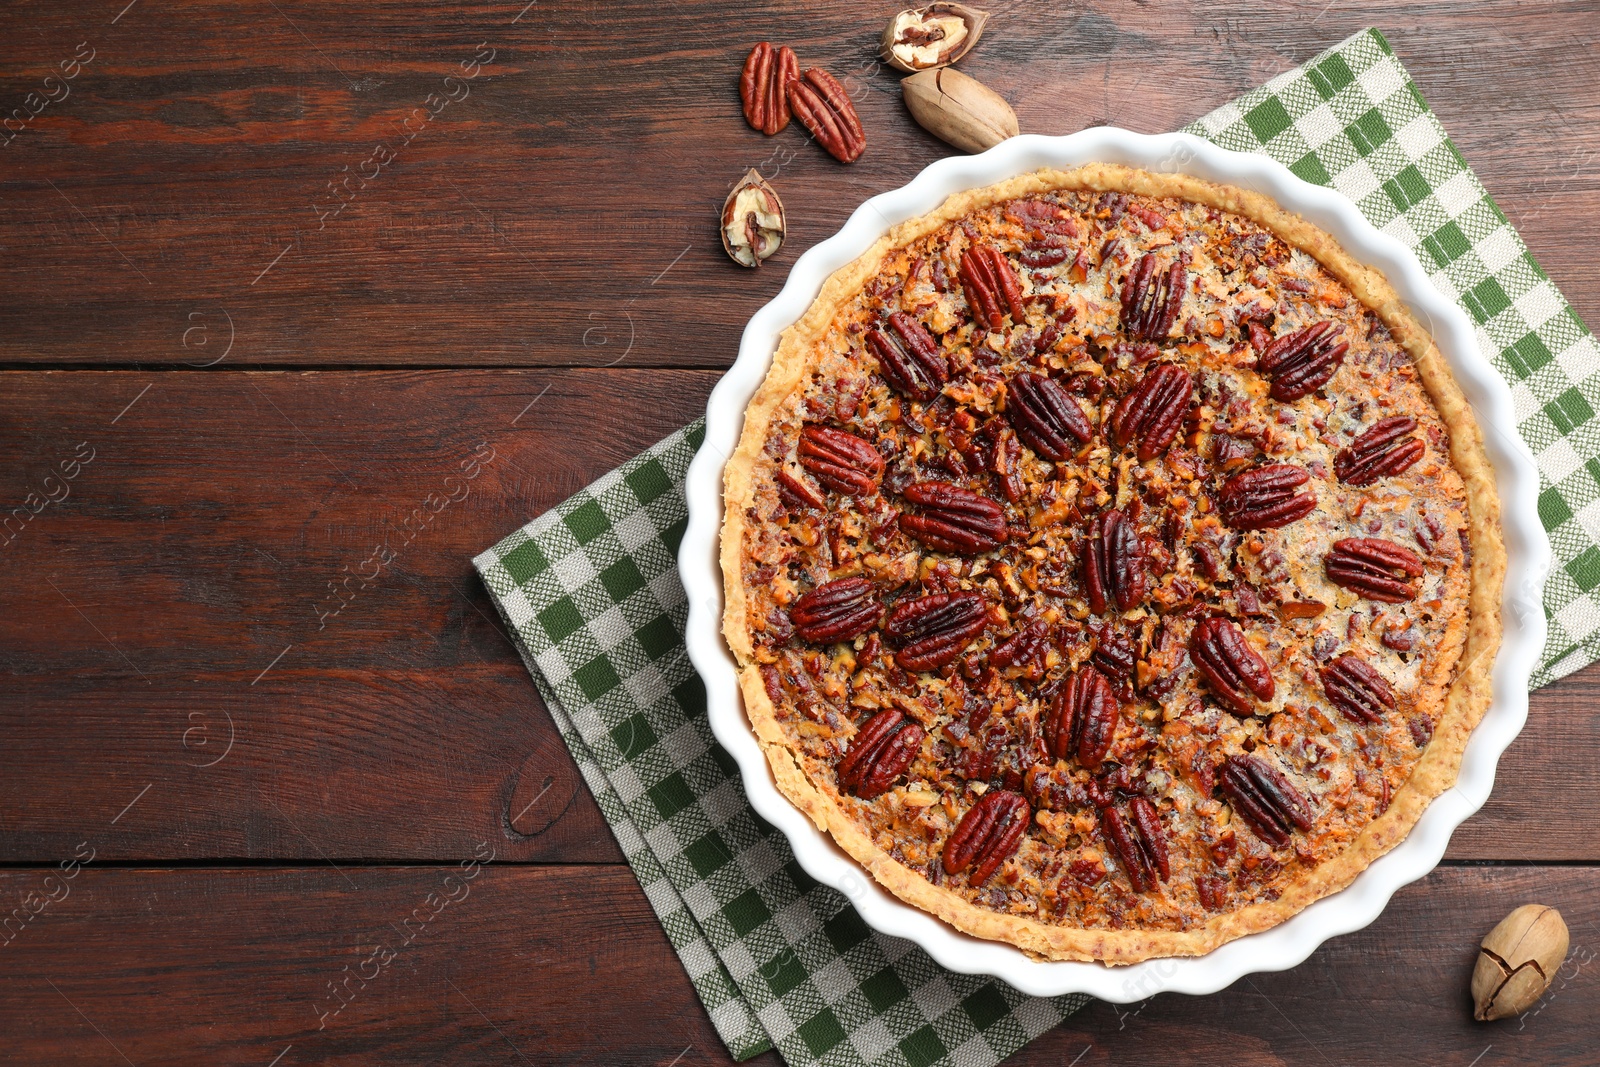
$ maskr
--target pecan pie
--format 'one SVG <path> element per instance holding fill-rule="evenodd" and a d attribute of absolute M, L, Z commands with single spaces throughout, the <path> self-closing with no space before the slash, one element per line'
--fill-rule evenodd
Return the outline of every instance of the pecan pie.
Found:
<path fill-rule="evenodd" d="M 1432 798 L 1453 783 L 1464 743 L 1487 706 L 1504 565 L 1495 489 L 1476 423 L 1443 358 L 1382 277 L 1352 260 L 1330 236 L 1257 194 L 1185 177 L 1097 164 L 1070 172 L 1042 171 L 952 198 L 936 212 L 901 225 L 828 281 L 808 313 L 785 333 L 725 474 L 725 633 L 740 662 L 745 706 L 784 793 L 896 895 L 974 935 L 1014 943 L 1035 957 L 1123 962 L 1195 954 L 1278 923 L 1345 884 L 1406 834 Z"/>

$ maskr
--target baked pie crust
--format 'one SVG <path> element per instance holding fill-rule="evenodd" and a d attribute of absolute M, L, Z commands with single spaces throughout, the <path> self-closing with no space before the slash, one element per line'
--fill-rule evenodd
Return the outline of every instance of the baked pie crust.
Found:
<path fill-rule="evenodd" d="M 1464 745 L 1488 705 L 1505 561 L 1494 480 L 1473 415 L 1439 350 L 1381 275 L 1353 260 L 1330 235 L 1258 194 L 1189 177 L 1101 164 L 1036 172 L 952 197 L 934 212 L 899 225 L 827 281 L 807 313 L 785 332 L 725 472 L 724 633 L 739 662 L 745 707 L 783 793 L 898 897 L 978 937 L 1013 943 L 1035 957 L 1129 963 L 1157 956 L 1191 956 L 1275 925 L 1343 886 L 1404 837 L 1432 799 L 1454 783 Z"/>

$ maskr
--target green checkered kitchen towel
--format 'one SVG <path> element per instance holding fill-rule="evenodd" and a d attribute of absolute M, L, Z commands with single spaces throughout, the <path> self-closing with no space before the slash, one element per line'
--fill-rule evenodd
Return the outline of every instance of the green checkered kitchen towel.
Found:
<path fill-rule="evenodd" d="M 673 435 L 505 539 L 475 561 L 556 723 L 725 1042 L 738 1059 L 775 1046 L 791 1064 L 993 1066 L 1082 1005 L 1083 997 L 1028 998 L 997 982 L 945 972 L 916 947 L 869 930 L 841 894 L 812 882 L 796 864 L 784 840 L 750 810 L 732 762 L 715 743 L 704 718 L 704 692 L 685 655 L 681 633 L 687 607 L 674 560 L 687 518 L 681 481 L 704 432 L 699 422 Z M 1600 478 L 1600 350 L 1465 164 L 1379 32 L 1367 30 L 1188 127 L 1227 148 L 1268 153 L 1311 182 L 1332 186 L 1352 199 L 1372 222 L 1415 249 L 1441 289 L 1458 297 L 1478 325 L 1479 342 L 1513 386 L 1519 430 L 1535 452 L 1545 483 L 1539 509 L 1562 563 L 1545 592 L 1552 639 L 1534 682 L 1541 685 L 1600 657 Z"/>

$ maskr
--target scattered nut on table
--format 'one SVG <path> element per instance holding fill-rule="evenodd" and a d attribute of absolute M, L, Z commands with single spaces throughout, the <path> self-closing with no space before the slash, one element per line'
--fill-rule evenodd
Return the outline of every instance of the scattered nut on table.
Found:
<path fill-rule="evenodd" d="M 725 200 L 721 218 L 721 239 L 727 254 L 741 265 L 754 268 L 779 250 L 785 235 L 785 220 L 783 206 L 775 190 L 752 168 L 742 178 Z"/>
<path fill-rule="evenodd" d="M 1533 1006 L 1544 993 L 1565 959 L 1569 948 L 1569 932 L 1559 912 L 1550 907 L 1530 904 L 1515 909 L 1483 939 L 1471 983 L 1475 1006 L 1474 1017 L 1479 1021 L 1490 1021 L 1520 1014 Z"/>
<path fill-rule="evenodd" d="M 902 81 L 903 96 L 908 109 L 919 124 L 939 138 L 964 151 L 981 152 L 1019 133 L 1016 114 L 1004 99 L 975 79 L 953 68 L 941 67 L 912 75 Z"/>
<path fill-rule="evenodd" d="M 890 20 L 881 41 L 881 55 L 889 65 L 899 70 L 912 73 L 956 63 L 978 43 L 983 27 L 989 16 L 987 12 L 955 3 L 936 3 L 922 8 L 902 10 Z"/>

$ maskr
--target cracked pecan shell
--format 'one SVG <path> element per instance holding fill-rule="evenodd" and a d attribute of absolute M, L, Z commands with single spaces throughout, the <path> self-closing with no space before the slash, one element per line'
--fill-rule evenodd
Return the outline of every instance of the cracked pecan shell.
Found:
<path fill-rule="evenodd" d="M 970 869 L 968 885 L 981 886 L 1020 845 L 1032 817 L 1031 807 L 1022 795 L 1007 790 L 993 789 L 985 793 L 964 815 L 946 843 L 942 859 L 946 873 L 954 875 Z"/>
<path fill-rule="evenodd" d="M 1396 700 L 1391 685 L 1376 669 L 1355 653 L 1347 653 L 1340 656 L 1321 669 L 1320 676 L 1324 692 L 1331 703 L 1353 721 L 1370 724 L 1380 721 L 1384 713 L 1395 708 Z"/>
<path fill-rule="evenodd" d="M 776 48 L 764 40 L 755 45 L 745 61 L 740 80 L 740 90 L 744 114 L 751 127 L 770 136 L 784 129 L 791 120 L 787 92 L 787 81 L 800 77 L 797 56 L 788 46 Z"/>
<path fill-rule="evenodd" d="M 1146 592 L 1147 572 L 1143 549 L 1137 530 L 1121 510 L 1113 509 L 1098 517 L 1085 538 L 1083 550 L 1083 582 L 1091 613 L 1104 615 L 1112 606 L 1125 613 L 1138 605 Z"/>
<path fill-rule="evenodd" d="M 982 495 L 949 482 L 929 481 L 911 484 L 902 493 L 905 499 L 919 508 L 920 512 L 902 514 L 899 521 L 900 529 L 930 548 L 941 551 L 971 555 L 993 550 L 1005 541 L 1007 533 L 1003 510 L 997 503 Z"/>
<path fill-rule="evenodd" d="M 1245 716 L 1255 713 L 1256 701 L 1270 701 L 1275 693 L 1275 683 L 1269 666 L 1250 644 L 1237 624 L 1226 618 L 1214 617 L 1198 622 L 1191 635 L 1188 647 L 1190 658 L 1214 694 L 1231 710 Z"/>
<path fill-rule="evenodd" d="M 1134 797 L 1129 806 L 1129 812 L 1137 833 L 1131 832 L 1126 822 L 1112 806 L 1100 811 L 1102 830 L 1127 874 L 1135 892 L 1143 893 L 1153 891 L 1159 882 L 1165 882 L 1170 876 L 1170 863 L 1164 830 L 1154 805 L 1145 796 Z"/>
<path fill-rule="evenodd" d="M 1103 675 L 1091 666 L 1073 672 L 1066 685 L 1058 691 L 1044 722 L 1043 737 L 1048 753 L 1059 759 L 1076 757 L 1079 763 L 1091 771 L 1097 771 L 1110 751 L 1121 710 L 1111 685 Z"/>
<path fill-rule="evenodd" d="M 837 769 L 839 782 L 847 791 L 862 799 L 872 799 L 886 792 L 906 770 L 921 748 L 925 735 L 924 729 L 898 709 L 883 709 L 869 719 L 858 729 Z"/>
<path fill-rule="evenodd" d="M 1124 280 L 1121 298 L 1121 318 L 1123 329 L 1129 338 L 1136 341 L 1157 342 L 1166 339 L 1180 312 L 1186 281 L 1186 270 L 1181 262 L 1175 262 L 1163 269 L 1155 253 L 1146 253 Z"/>
<path fill-rule="evenodd" d="M 828 644 L 851 639 L 874 628 L 883 611 L 871 582 L 859 577 L 845 577 L 820 585 L 798 598 L 789 608 L 788 614 L 796 632 L 803 640 L 820 644 Z"/>
<path fill-rule="evenodd" d="M 1334 542 L 1324 560 L 1325 573 L 1330 582 L 1351 590 L 1368 599 L 1391 603 L 1402 603 L 1413 599 L 1417 593 L 1416 579 L 1424 573 L 1424 564 L 1420 557 L 1405 547 L 1381 538 L 1360 537 L 1342 539 Z"/>
<path fill-rule="evenodd" d="M 959 274 L 974 320 L 992 330 L 1002 329 L 1005 315 L 1008 311 L 1015 325 L 1023 325 L 1026 321 L 1021 295 L 1020 281 L 1003 254 L 991 245 L 975 244 L 964 252 L 960 261 Z"/>
<path fill-rule="evenodd" d="M 848 432 L 817 425 L 807 425 L 801 432 L 797 450 L 799 464 L 812 474 L 823 486 L 845 495 L 866 496 L 874 492 L 880 484 L 884 469 L 884 459 L 868 442 Z"/>
<path fill-rule="evenodd" d="M 1013 377 L 1007 384 L 1006 414 L 1021 441 L 1046 460 L 1060 462 L 1072 458 L 1077 448 L 1091 440 L 1094 433 L 1093 426 L 1077 401 L 1058 380 L 1030 372 L 1022 372 Z"/>
<path fill-rule="evenodd" d="M 1309 480 L 1309 473 L 1300 467 L 1279 463 L 1253 468 L 1234 475 L 1224 483 L 1218 498 L 1223 521 L 1233 529 L 1252 530 L 1283 527 L 1310 514 L 1317 507 L 1317 499 L 1313 491 L 1299 491 Z"/>
<path fill-rule="evenodd" d="M 968 645 L 985 631 L 989 624 L 988 611 L 981 594 L 964 592 L 938 593 L 898 602 L 890 609 L 883 627 L 884 633 L 899 649 L 895 658 L 898 665 L 907 671 L 926 671 L 935 670 L 954 660 Z"/>
<path fill-rule="evenodd" d="M 892 387 L 916 400 L 927 402 L 936 397 L 950 377 L 950 367 L 933 337 L 919 320 L 904 312 L 895 312 L 888 317 L 888 331 L 875 327 L 866 333 L 866 346 L 879 361 L 881 374 Z"/>
<path fill-rule="evenodd" d="M 1275 848 L 1289 844 L 1293 830 L 1309 831 L 1314 824 L 1310 804 L 1277 768 L 1254 754 L 1238 754 L 1227 758 L 1218 773 L 1218 785 L 1229 802 L 1263 841 Z"/>
<path fill-rule="evenodd" d="M 1134 389 L 1120 400 L 1112 416 L 1112 435 L 1114 443 L 1119 449 L 1137 441 L 1137 454 L 1140 462 L 1148 462 L 1166 451 L 1176 437 L 1190 408 L 1193 395 L 1193 380 L 1190 372 L 1174 364 L 1162 363 L 1151 367 Z"/>
<path fill-rule="evenodd" d="M 1324 321 L 1294 332 L 1277 337 L 1258 355 L 1257 370 L 1271 381 L 1269 396 L 1281 402 L 1294 402 L 1324 386 L 1336 371 L 1349 347 L 1348 342 L 1337 342 L 1339 330 L 1332 322 Z"/>
<path fill-rule="evenodd" d="M 1335 473 L 1340 482 L 1353 486 L 1366 486 L 1382 478 L 1403 473 L 1426 453 L 1426 446 L 1420 437 L 1412 436 L 1418 425 L 1415 419 L 1404 415 L 1381 419 L 1338 452 L 1335 458 Z"/>

